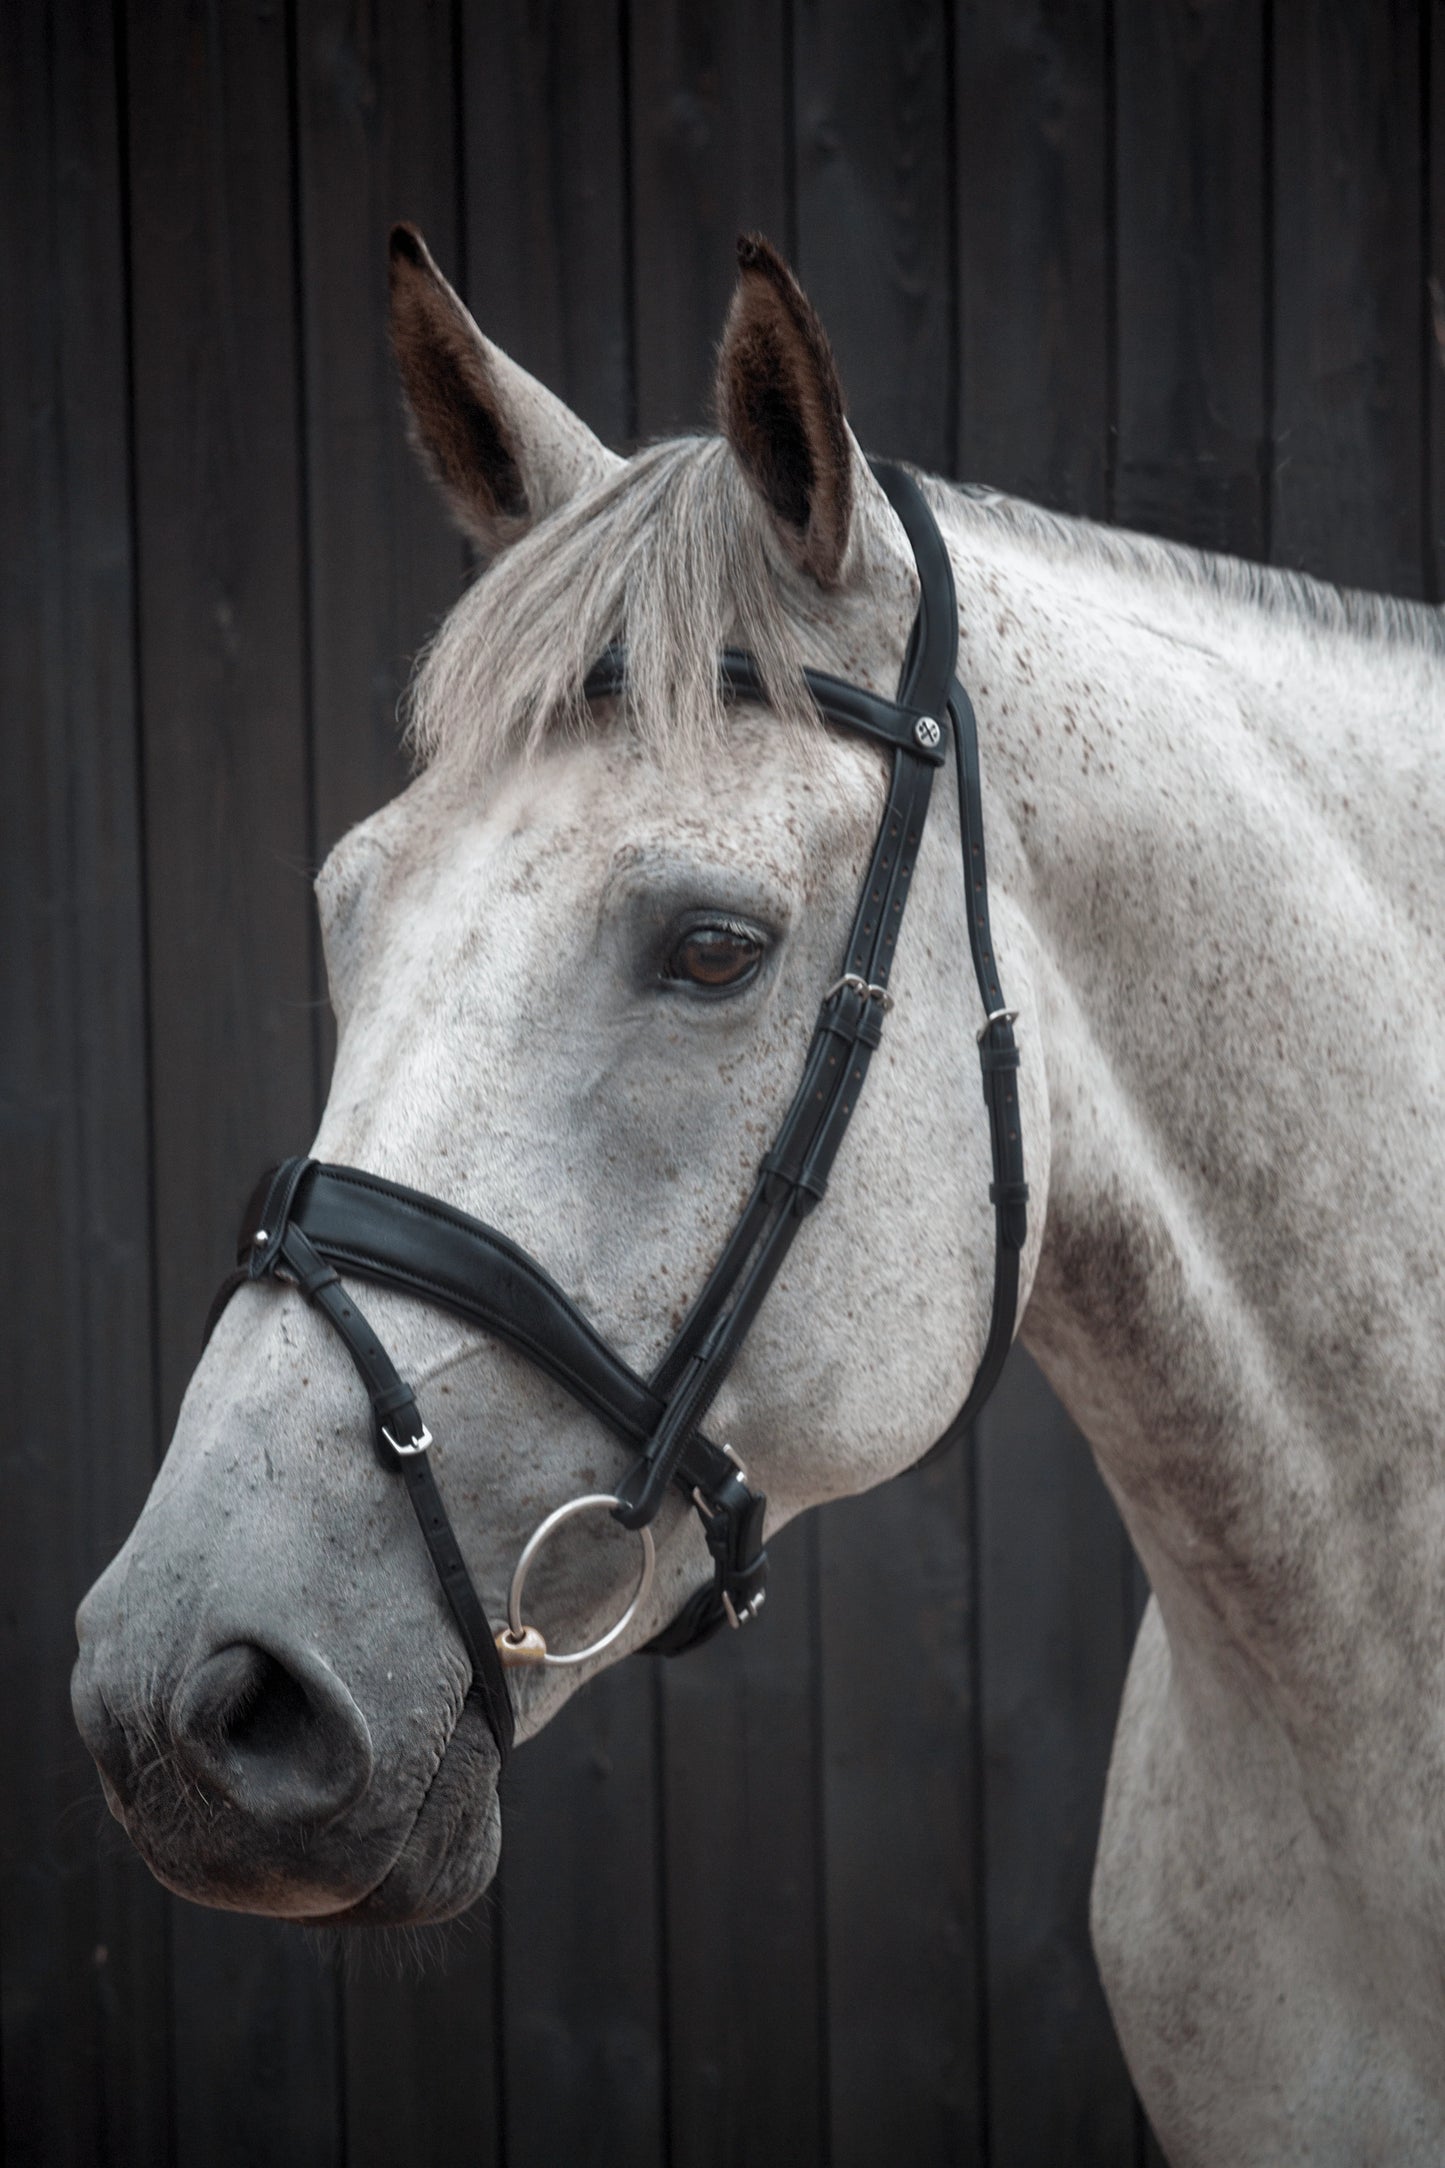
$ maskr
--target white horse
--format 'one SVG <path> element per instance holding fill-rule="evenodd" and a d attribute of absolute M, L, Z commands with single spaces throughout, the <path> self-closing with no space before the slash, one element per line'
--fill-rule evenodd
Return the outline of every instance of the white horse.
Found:
<path fill-rule="evenodd" d="M 1445 2159 L 1445 1169 L 1443 633 L 1437 615 L 1134 539 L 930 482 L 960 594 L 960 673 L 978 708 L 997 947 L 1024 1030 L 1020 1095 L 1033 1196 L 1023 1336 L 1092 1443 L 1155 1590 L 1134 1654 L 1114 1751 L 1094 1891 L 1094 1942 L 1131 2071 L 1174 2164 L 1423 2163 Z M 748 249 L 719 360 L 721 435 L 655 445 L 625 463 L 482 337 L 413 235 L 394 241 L 394 333 L 421 446 L 490 566 L 445 623 L 415 690 L 416 782 L 339 845 L 318 881 L 340 1050 L 315 1153 L 437 1192 L 520 1239 L 645 1373 L 729 1230 L 795 1084 L 820 991 L 833 978 L 883 793 L 880 754 L 819 724 L 799 685 L 804 661 L 891 694 L 915 597 L 909 548 L 847 430 L 827 341 L 791 275 L 763 245 Z M 463 1703 L 468 1667 L 405 1503 L 366 1447 L 366 1405 L 345 1352 L 297 1293 L 239 1293 L 195 1374 L 166 1463 L 128 1545 L 83 1605 L 75 1706 L 119 1817 L 160 1878 L 200 1902 L 334 1921 L 445 1917 L 486 1886 L 500 1844 L 492 1737 Z M 771 1523 L 904 1470 L 946 1425 L 975 1373 L 987 1328 L 994 1243 L 955 812 L 939 792 L 893 974 L 897 1003 L 822 1209 L 807 1222 L 715 1411 L 770 1496 Z M 442 1487 L 494 1616 L 520 1543 L 548 1508 L 617 1479 L 618 1449 L 591 1418 L 513 1350 L 399 1293 L 366 1302 L 430 1414 Z M 593 1634 L 631 1589 L 632 1540 L 588 1523 L 535 1593 L 555 1637 Z M 664 1513 L 652 1597 L 611 1660 L 663 1624 L 709 1572 L 694 1517 Z M 758 654 L 771 705 L 722 710 L 714 657 L 729 642 Z M 602 646 L 623 632 L 633 661 L 630 700 L 589 711 L 579 687 Z M 520 1736 L 537 1731 L 578 1680 L 558 1670 L 513 1673 Z"/>

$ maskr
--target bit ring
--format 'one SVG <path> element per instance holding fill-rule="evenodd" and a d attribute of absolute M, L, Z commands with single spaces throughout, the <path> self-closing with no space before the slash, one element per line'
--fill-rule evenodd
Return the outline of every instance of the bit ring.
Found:
<path fill-rule="evenodd" d="M 622 1614 L 607 1632 L 579 1652 L 551 1653 L 538 1631 L 523 1624 L 521 1604 L 527 1574 L 541 1547 L 556 1528 L 576 1515 L 590 1510 L 613 1509 L 624 1502 L 614 1494 L 588 1494 L 569 1501 L 546 1516 L 525 1544 L 513 1573 L 507 1600 L 508 1626 L 494 1637 L 503 1663 L 542 1664 L 551 1668 L 577 1665 L 594 1658 L 616 1642 L 631 1623 L 650 1591 L 655 1563 L 655 1549 L 650 1527 L 645 1525 L 636 1530 L 642 1545 L 642 1562 L 634 1593 Z"/>

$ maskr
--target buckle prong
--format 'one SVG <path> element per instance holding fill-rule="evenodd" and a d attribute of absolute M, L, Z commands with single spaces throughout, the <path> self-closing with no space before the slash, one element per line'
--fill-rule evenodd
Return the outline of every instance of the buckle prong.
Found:
<path fill-rule="evenodd" d="M 845 973 L 828 988 L 823 997 L 824 1007 L 839 991 L 848 990 L 854 992 L 862 999 L 877 1001 L 886 1014 L 894 1005 L 893 997 L 884 986 L 871 983 L 857 973 Z"/>
<path fill-rule="evenodd" d="M 423 1422 L 419 1436 L 415 1439 L 404 1443 L 397 1440 L 388 1428 L 382 1425 L 381 1436 L 396 1454 L 402 1457 L 409 1457 L 424 1454 L 433 1443 L 433 1435 Z"/>

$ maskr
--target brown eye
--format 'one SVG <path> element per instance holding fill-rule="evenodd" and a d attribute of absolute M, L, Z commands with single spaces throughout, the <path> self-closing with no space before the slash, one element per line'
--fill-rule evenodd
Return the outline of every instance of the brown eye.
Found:
<path fill-rule="evenodd" d="M 706 991 L 723 991 L 741 986 L 755 974 L 763 955 L 763 944 L 759 937 L 745 928 L 725 923 L 704 923 L 690 928 L 679 942 L 668 960 L 665 976 L 671 980 L 690 984 Z"/>

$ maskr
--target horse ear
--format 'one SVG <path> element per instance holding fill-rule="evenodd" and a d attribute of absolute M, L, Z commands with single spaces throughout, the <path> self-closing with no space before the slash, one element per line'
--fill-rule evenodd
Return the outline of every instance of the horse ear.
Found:
<path fill-rule="evenodd" d="M 724 331 L 715 383 L 720 423 L 742 467 L 762 499 L 791 558 L 826 588 L 839 583 L 846 558 L 854 506 L 854 443 L 845 418 L 843 396 L 829 342 L 817 314 L 785 262 L 762 235 L 748 235 L 738 242 L 739 278 Z"/>
<path fill-rule="evenodd" d="M 398 223 L 390 235 L 390 330 L 416 442 L 459 522 L 490 558 L 517 540 L 537 521 L 622 464 L 569 408 L 485 338 L 433 260 L 418 230 Z"/>

